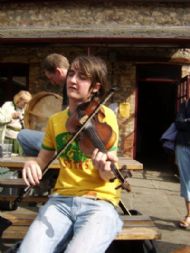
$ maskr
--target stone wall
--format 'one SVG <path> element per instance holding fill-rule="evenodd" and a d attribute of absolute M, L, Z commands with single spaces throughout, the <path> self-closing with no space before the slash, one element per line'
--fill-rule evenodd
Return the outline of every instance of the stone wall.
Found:
<path fill-rule="evenodd" d="M 107 63 L 109 72 L 110 89 L 112 85 L 116 85 L 118 87 L 118 91 L 114 94 L 113 98 L 109 101 L 108 105 L 113 102 L 118 104 L 117 106 L 122 103 L 127 101 L 130 105 L 130 115 L 126 118 L 120 117 L 118 112 L 118 120 L 120 127 L 121 132 L 120 133 L 121 138 L 120 145 L 120 154 L 124 155 L 124 152 L 132 157 L 133 151 L 132 149 L 133 145 L 133 135 L 130 134 L 134 132 L 134 122 L 135 100 L 135 84 L 136 86 L 135 64 L 129 62 L 125 60 L 120 60 L 119 58 L 112 64 L 109 60 L 109 50 L 107 50 L 107 57 L 104 51 L 103 55 L 102 53 L 97 54 L 103 58 L 104 58 Z M 64 54 L 68 57 L 70 61 L 76 56 L 81 53 L 80 48 L 66 48 L 59 46 L 54 46 L 50 48 L 42 47 L 26 47 L 13 46 L 9 47 L 0 47 L 0 63 L 24 63 L 29 65 L 29 90 L 33 95 L 43 90 L 55 92 L 61 94 L 61 89 L 48 83 L 48 81 L 44 79 L 43 74 L 41 70 L 41 63 L 44 57 L 50 53 L 55 52 Z M 125 138 L 128 137 L 128 140 Z"/>
<path fill-rule="evenodd" d="M 167 3 L 167 1 L 160 3 L 158 1 L 142 2 L 135 3 L 135 1 L 116 1 L 112 0 L 108 1 L 102 1 L 98 0 L 90 1 L 79 0 L 71 1 L 67 0 L 65 1 L 18 1 L 10 2 L 6 1 L 1 3 L 0 20 L 1 27 L 9 28 L 17 27 L 22 28 L 42 27 L 47 28 L 52 27 L 66 26 L 89 25 L 98 26 L 101 24 L 106 25 L 113 28 L 114 25 L 135 26 L 133 25 L 154 26 L 158 25 L 163 26 L 171 25 L 172 26 L 180 26 L 189 25 L 190 15 L 190 3 L 184 3 L 183 1 L 176 3 Z"/>

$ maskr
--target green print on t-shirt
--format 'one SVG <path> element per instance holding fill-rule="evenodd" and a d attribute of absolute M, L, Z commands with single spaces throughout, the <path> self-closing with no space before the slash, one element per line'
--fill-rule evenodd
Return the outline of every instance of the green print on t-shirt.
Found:
<path fill-rule="evenodd" d="M 84 153 L 80 150 L 78 141 L 76 140 L 72 142 L 68 147 L 61 155 L 60 157 L 64 158 L 66 160 L 72 160 L 76 162 L 79 162 L 87 160 L 87 158 Z M 67 133 L 62 133 L 57 136 L 56 139 L 57 150 L 59 151 L 65 147 L 68 142 L 71 138 L 72 137 L 70 133 L 66 132 Z"/>

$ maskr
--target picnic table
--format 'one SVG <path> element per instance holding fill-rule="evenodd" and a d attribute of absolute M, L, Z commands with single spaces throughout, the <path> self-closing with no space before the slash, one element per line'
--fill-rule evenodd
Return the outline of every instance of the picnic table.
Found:
<path fill-rule="evenodd" d="M 10 156 L 12 157 L 8 157 L 0 158 L 0 167 L 7 167 L 11 169 L 22 169 L 25 162 L 32 159 L 35 159 L 35 157 L 17 156 Z M 119 157 L 119 166 L 121 166 L 126 165 L 129 170 L 135 170 L 133 171 L 143 170 L 143 164 L 138 161 L 128 157 Z M 59 163 L 57 159 L 50 164 L 49 169 L 59 169 Z"/>
<path fill-rule="evenodd" d="M 114 242 L 106 252 L 107 253 L 118 252 L 124 252 L 128 249 L 133 251 L 137 253 L 142 251 L 144 242 L 148 240 L 152 241 L 160 238 L 160 232 L 153 222 L 149 216 L 139 214 L 130 216 L 131 215 L 127 215 L 121 214 L 124 224 L 122 231 L 117 235 Z M 1 234 L 1 242 L 4 243 L 18 241 L 22 239 L 27 231 L 29 226 L 35 217 L 37 212 L 33 210 L 32 213 L 28 208 L 24 208 L 19 206 L 16 210 L 12 211 L 0 211 L 0 217 L 3 219 L 7 219 L 12 223 Z M 12 170 L 16 170 L 21 171 L 25 162 L 32 159 L 36 157 L 13 156 L 6 158 L 0 158 L 0 167 L 6 167 Z M 119 157 L 119 167 L 126 165 L 129 170 L 136 171 L 143 171 L 143 164 L 131 158 L 125 157 Z M 22 178 L 12 179 L 6 179 L 0 178 L 0 187 L 13 187 L 17 188 L 22 187 L 26 187 Z M 48 196 L 26 196 L 22 201 L 25 205 L 29 202 L 42 203 L 42 204 L 47 200 Z M 59 170 L 60 167 L 57 159 L 51 163 L 48 170 Z M 0 195 L 0 201 L 14 201 L 16 197 L 11 195 L 7 196 Z"/>

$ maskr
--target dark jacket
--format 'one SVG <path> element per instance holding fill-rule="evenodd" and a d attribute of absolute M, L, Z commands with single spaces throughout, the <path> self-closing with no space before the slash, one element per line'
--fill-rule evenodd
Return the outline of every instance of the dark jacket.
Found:
<path fill-rule="evenodd" d="M 178 145 L 185 145 L 190 146 L 190 100 L 187 101 L 189 102 L 185 102 L 180 105 L 179 111 L 177 114 L 176 120 L 175 122 L 177 130 L 176 143 Z"/>

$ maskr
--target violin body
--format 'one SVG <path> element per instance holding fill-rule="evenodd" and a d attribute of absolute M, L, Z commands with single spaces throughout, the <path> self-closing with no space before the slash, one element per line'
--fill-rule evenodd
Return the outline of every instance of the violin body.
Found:
<path fill-rule="evenodd" d="M 90 157 L 96 148 L 100 150 L 101 152 L 106 153 L 114 144 L 117 138 L 116 134 L 112 128 L 108 124 L 104 122 L 105 115 L 103 107 L 98 106 L 99 108 L 98 112 L 94 114 L 94 111 L 96 111 L 97 101 L 93 101 L 80 105 L 77 109 L 77 111 L 70 116 L 66 124 L 66 126 L 69 132 L 74 134 L 76 132 L 83 126 L 83 129 L 77 137 L 79 144 L 80 148 L 86 155 Z M 121 188 L 125 189 L 126 191 L 130 191 L 130 187 L 126 179 L 128 177 L 132 174 L 127 170 L 126 166 L 118 170 L 114 163 L 111 163 L 111 169 L 115 176 L 116 177 L 109 181 L 112 182 L 117 178 L 121 184 L 116 187 L 116 189 Z M 87 119 L 90 118 L 90 120 Z"/>
<path fill-rule="evenodd" d="M 105 115 L 103 107 L 101 107 L 97 114 L 91 119 L 77 138 L 78 139 L 80 148 L 87 156 L 91 156 L 95 148 L 98 148 L 101 152 L 106 152 L 112 147 L 115 142 L 116 138 L 116 134 L 113 130 L 108 124 L 104 122 Z M 67 120 L 66 126 L 67 128 L 70 133 L 74 133 L 78 131 L 78 130 L 86 119 L 94 110 L 97 105 L 97 101 L 92 101 L 90 104 L 88 103 L 83 104 L 77 108 L 77 111 L 70 116 L 68 122 Z M 87 108 L 84 107 L 87 106 Z"/>
<path fill-rule="evenodd" d="M 107 151 L 112 147 L 115 142 L 116 138 L 116 134 L 112 129 L 107 123 L 100 123 L 95 117 L 90 123 L 87 128 L 84 129 L 79 138 L 79 145 L 81 149 L 87 156 L 91 156 L 95 148 L 97 148 L 103 152 Z"/>

